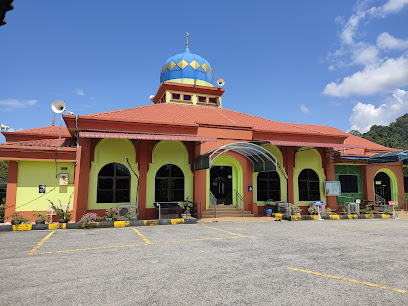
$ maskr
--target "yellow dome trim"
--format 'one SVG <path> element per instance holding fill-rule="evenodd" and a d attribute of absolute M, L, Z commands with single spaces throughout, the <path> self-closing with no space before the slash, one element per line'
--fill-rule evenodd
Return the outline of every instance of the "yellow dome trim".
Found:
<path fill-rule="evenodd" d="M 166 65 L 163 65 L 162 69 L 162 73 L 165 71 L 166 67 Z"/>
<path fill-rule="evenodd" d="M 201 66 L 206 73 L 209 69 L 206 63 L 202 64 Z"/>
<path fill-rule="evenodd" d="M 185 60 L 181 60 L 177 65 L 178 66 L 182 69 L 184 69 L 187 65 L 188 67 L 188 64 Z"/>
<path fill-rule="evenodd" d="M 171 70 L 177 65 L 172 61 L 168 64 L 167 68 L 170 70 Z"/>
<path fill-rule="evenodd" d="M 196 61 L 194 59 L 194 61 L 190 63 L 190 66 L 194 68 L 195 70 L 199 68 L 200 66 L 200 64 Z"/>

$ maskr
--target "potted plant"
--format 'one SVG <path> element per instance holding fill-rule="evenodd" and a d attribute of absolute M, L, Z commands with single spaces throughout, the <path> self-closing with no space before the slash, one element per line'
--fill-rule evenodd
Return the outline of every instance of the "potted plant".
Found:
<path fill-rule="evenodd" d="M 372 214 L 373 212 L 373 208 L 372 210 L 373 204 L 366 204 L 364 209 L 361 209 L 360 212 L 362 214 Z"/>
<path fill-rule="evenodd" d="M 326 214 L 329 215 L 336 215 L 336 214 L 331 208 L 327 207 L 326 210 Z"/>
<path fill-rule="evenodd" d="M 308 210 L 309 214 L 312 215 L 317 215 L 319 214 L 319 210 L 318 206 L 315 206 L 313 205 L 309 207 Z"/>
<path fill-rule="evenodd" d="M 291 208 L 292 212 L 293 215 L 300 216 L 301 214 L 301 209 L 299 205 L 300 204 L 294 203 L 296 204 L 291 204 Z"/>
<path fill-rule="evenodd" d="M 17 226 L 21 224 L 25 224 L 29 223 L 29 220 L 23 217 L 20 213 L 16 212 L 15 212 L 5 218 L 12 218 L 11 224 Z"/>
<path fill-rule="evenodd" d="M 55 212 L 56 215 L 59 219 L 59 223 L 68 223 L 68 222 L 71 218 L 71 213 L 69 210 L 69 205 L 67 205 L 67 207 L 65 210 L 61 207 L 57 207 L 52 201 L 48 199 L 51 205 L 51 207 Z"/>
<path fill-rule="evenodd" d="M 125 217 L 131 221 L 133 221 L 137 220 L 138 214 L 138 210 L 133 208 L 131 208 L 125 216 Z"/>
<path fill-rule="evenodd" d="M 96 226 L 95 225 L 96 220 L 100 218 L 96 213 L 88 212 L 81 217 L 80 222 L 82 222 L 82 224 L 83 228 L 87 228 L 88 229 Z"/>
<path fill-rule="evenodd" d="M 117 208 L 107 208 L 105 212 L 106 216 L 104 216 L 105 220 L 108 221 L 114 221 L 118 216 L 118 212 Z"/>
<path fill-rule="evenodd" d="M 43 212 L 34 211 L 33 215 L 32 216 L 38 219 L 34 221 L 37 224 L 45 224 L 45 223 L 50 221 L 50 217 L 47 213 Z"/>
<path fill-rule="evenodd" d="M 4 221 L 5 205 L 4 201 L 5 199 L 4 197 L 0 202 L 0 223 L 3 223 Z"/>
<path fill-rule="evenodd" d="M 183 219 L 190 218 L 191 218 L 190 209 L 191 209 L 187 202 L 184 202 L 181 207 L 182 207 L 183 211 L 183 214 L 182 212 L 181 216 Z"/>
<path fill-rule="evenodd" d="M 383 211 L 384 214 L 387 214 L 392 215 L 393 213 L 393 211 L 391 209 L 387 208 L 386 207 Z"/>

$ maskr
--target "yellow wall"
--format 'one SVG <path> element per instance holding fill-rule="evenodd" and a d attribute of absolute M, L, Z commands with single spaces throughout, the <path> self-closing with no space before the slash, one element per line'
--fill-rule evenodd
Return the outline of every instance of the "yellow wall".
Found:
<path fill-rule="evenodd" d="M 280 169 L 277 168 L 276 170 L 278 174 L 280 179 L 280 183 L 281 197 L 280 201 L 287 201 L 287 180 L 286 178 L 287 176 L 285 168 L 283 166 L 283 158 L 282 154 L 280 150 L 277 146 L 267 145 L 262 147 L 264 148 L 270 152 L 276 159 L 278 164 L 280 165 Z M 253 175 L 253 203 L 257 203 L 259 207 L 260 206 L 265 206 L 266 201 L 258 201 L 257 198 L 257 177 L 259 172 L 254 172 Z M 283 170 L 284 174 L 282 172 Z"/>
<path fill-rule="evenodd" d="M 183 142 L 163 140 L 156 144 L 153 150 L 152 157 L 152 163 L 150 163 L 146 179 L 147 183 L 146 194 L 146 208 L 154 208 L 155 196 L 155 179 L 157 171 L 163 166 L 167 164 L 173 164 L 179 167 L 182 171 L 184 175 L 184 198 L 193 201 L 193 174 L 188 159 L 188 152 Z"/>
<path fill-rule="evenodd" d="M 91 168 L 89 178 L 88 207 L 89 210 L 94 209 L 104 209 L 117 207 L 120 204 L 136 204 L 137 179 L 130 168 L 125 158 L 127 157 L 132 168 L 139 176 L 138 169 L 138 165 L 136 162 L 136 151 L 132 141 L 125 139 L 101 139 L 95 149 L 94 160 L 91 164 Z M 97 203 L 97 195 L 98 173 L 105 165 L 111 163 L 119 163 L 127 167 L 131 175 L 131 179 L 130 202 L 118 203 Z"/>
<path fill-rule="evenodd" d="M 308 206 L 314 201 L 299 201 L 299 191 L 298 178 L 301 171 L 305 169 L 311 169 L 315 171 L 319 178 L 320 184 L 320 200 L 327 204 L 326 197 L 324 191 L 324 182 L 326 179 L 322 165 L 322 160 L 320 154 L 316 149 L 303 148 L 296 153 L 295 162 L 295 166 L 293 178 L 294 182 L 294 202 L 302 206 Z"/>
<path fill-rule="evenodd" d="M 69 177 L 69 184 L 74 184 L 74 163 L 66 162 L 49 162 L 27 161 L 19 161 L 18 166 L 17 191 L 16 200 L 16 211 L 48 211 L 49 202 L 48 199 L 54 202 L 54 204 L 59 205 L 60 204 L 65 205 L 69 204 L 71 210 L 73 207 L 73 199 L 74 187 L 73 185 L 63 186 L 59 186 L 59 173 L 63 174 L 68 173 Z M 39 185 L 46 185 L 46 194 L 39 193 Z M 61 167 L 67 167 L 67 170 L 61 170 Z"/>

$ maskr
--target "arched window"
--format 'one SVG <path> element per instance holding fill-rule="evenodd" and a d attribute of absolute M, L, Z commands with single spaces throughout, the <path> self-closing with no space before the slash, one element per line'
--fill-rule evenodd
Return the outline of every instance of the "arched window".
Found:
<path fill-rule="evenodd" d="M 298 181 L 299 191 L 299 200 L 302 201 L 319 201 L 320 197 L 319 178 L 315 171 L 314 171 L 310 169 L 303 169 L 299 175 Z"/>
<path fill-rule="evenodd" d="M 168 164 L 163 166 L 157 171 L 155 179 L 155 201 L 159 202 L 184 201 L 184 175 L 181 169 L 175 165 Z"/>
<path fill-rule="evenodd" d="M 104 166 L 100 171 L 98 175 L 97 203 L 111 203 L 130 202 L 130 186 L 131 178 L 130 173 L 126 166 L 119 163 L 111 163 Z"/>
<path fill-rule="evenodd" d="M 275 170 L 270 172 L 259 172 L 257 178 L 257 201 L 266 201 L 271 199 L 274 201 L 281 201 L 280 184 L 280 179 L 278 174 Z"/>

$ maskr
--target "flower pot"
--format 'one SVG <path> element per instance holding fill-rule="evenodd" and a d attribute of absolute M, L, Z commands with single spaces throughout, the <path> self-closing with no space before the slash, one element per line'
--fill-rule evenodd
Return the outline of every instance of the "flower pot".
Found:
<path fill-rule="evenodd" d="M 129 221 L 136 221 L 137 219 L 137 217 L 131 217 L 130 216 Z"/>
<path fill-rule="evenodd" d="M 113 218 L 106 218 L 104 219 L 108 222 L 112 222 L 113 220 Z"/>
<path fill-rule="evenodd" d="M 45 224 L 45 220 L 35 220 L 35 224 Z"/>
<path fill-rule="evenodd" d="M 59 223 L 68 223 L 68 219 L 59 219 Z"/>

